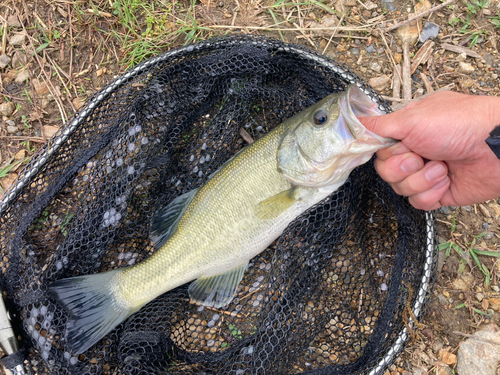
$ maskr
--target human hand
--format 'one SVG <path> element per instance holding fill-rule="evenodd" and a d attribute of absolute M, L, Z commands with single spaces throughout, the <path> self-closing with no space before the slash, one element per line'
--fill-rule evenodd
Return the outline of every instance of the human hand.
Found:
<path fill-rule="evenodd" d="M 392 186 L 396 193 L 409 197 L 409 201 L 414 207 L 425 210 L 430 210 L 449 205 L 459 206 L 482 202 L 500 196 L 500 161 L 489 148 L 485 142 L 491 130 L 500 123 L 500 98 L 485 96 L 473 96 L 450 92 L 438 92 L 420 100 L 409 104 L 401 110 L 387 115 L 358 118 L 367 129 L 383 137 L 391 137 L 402 141 L 392 146 L 378 151 L 375 167 L 380 176 Z"/>

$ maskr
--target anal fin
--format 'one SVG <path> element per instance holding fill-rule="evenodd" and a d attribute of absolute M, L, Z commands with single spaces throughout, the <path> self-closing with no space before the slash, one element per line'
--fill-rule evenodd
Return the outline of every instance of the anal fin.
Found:
<path fill-rule="evenodd" d="M 225 306 L 231 302 L 243 277 L 245 271 L 248 265 L 248 261 L 246 263 L 223 274 L 204 278 L 199 278 L 190 285 L 188 289 L 191 301 L 206 306 L 218 308 Z"/>

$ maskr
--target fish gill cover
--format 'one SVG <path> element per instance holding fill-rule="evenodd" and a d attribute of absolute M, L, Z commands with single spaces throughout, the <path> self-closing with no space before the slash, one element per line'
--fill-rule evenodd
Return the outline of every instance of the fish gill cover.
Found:
<path fill-rule="evenodd" d="M 1 284 L 12 306 L 12 314 L 20 327 L 25 349 L 25 371 L 33 373 L 83 374 L 380 374 L 402 349 L 411 332 L 414 318 L 422 316 L 433 281 L 435 266 L 435 231 L 432 215 L 413 208 L 375 174 L 371 161 L 355 170 L 341 188 L 294 220 L 268 249 L 252 259 L 232 302 L 221 309 L 189 303 L 188 283 L 164 294 L 142 308 L 81 355 L 70 352 L 65 335 L 68 315 L 47 290 L 55 280 L 107 271 L 141 262 L 155 251 L 150 235 L 154 214 L 179 196 L 203 185 L 211 174 L 246 144 L 240 134 L 242 129 L 256 140 L 284 120 L 332 93 L 343 91 L 354 82 L 379 103 L 380 110 L 390 111 L 377 94 L 349 70 L 312 51 L 266 38 L 239 35 L 208 41 L 174 50 L 139 65 L 98 92 L 30 162 L 0 203 L 0 240 Z"/>

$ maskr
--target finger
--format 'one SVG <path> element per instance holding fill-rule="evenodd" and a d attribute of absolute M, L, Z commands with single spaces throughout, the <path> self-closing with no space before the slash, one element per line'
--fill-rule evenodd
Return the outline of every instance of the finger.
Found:
<path fill-rule="evenodd" d="M 385 160 L 392 156 L 407 153 L 412 151 L 401 142 L 399 142 L 389 147 L 382 149 L 377 152 L 377 158 L 382 159 L 380 160 Z"/>
<path fill-rule="evenodd" d="M 424 192 L 436 186 L 446 178 L 448 174 L 448 170 L 446 164 L 442 162 L 432 161 L 425 165 L 422 169 L 417 172 L 410 175 L 406 178 L 399 182 L 391 184 L 393 188 L 399 195 L 412 196 Z"/>
<path fill-rule="evenodd" d="M 413 122 L 409 122 L 406 114 L 412 106 L 410 104 L 398 111 L 386 115 L 365 117 L 358 117 L 359 121 L 370 131 L 380 136 L 398 139 L 403 139 L 411 132 Z M 407 126 L 402 126 L 401 124 L 405 124 Z"/>
<path fill-rule="evenodd" d="M 391 183 L 398 183 L 404 180 L 409 176 L 421 170 L 424 166 L 424 161 L 420 156 L 414 153 L 407 153 L 405 154 L 392 156 L 386 160 L 376 159 L 374 165 L 377 172 L 384 181 Z M 407 193 L 402 195 L 408 195 Z"/>
<path fill-rule="evenodd" d="M 449 177 L 447 177 L 432 188 L 416 195 L 409 197 L 409 201 L 415 208 L 425 210 L 433 210 L 438 208 L 442 206 L 441 200 L 448 190 L 450 185 L 450 181 Z"/>

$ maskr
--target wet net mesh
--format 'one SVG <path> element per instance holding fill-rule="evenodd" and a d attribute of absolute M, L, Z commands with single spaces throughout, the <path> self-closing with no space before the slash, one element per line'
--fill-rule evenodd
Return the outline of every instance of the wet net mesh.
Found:
<path fill-rule="evenodd" d="M 82 355 L 68 352 L 65 342 L 66 311 L 47 293 L 47 285 L 58 279 L 100 272 L 139 263 L 155 251 L 149 236 L 152 216 L 176 197 L 202 185 L 217 168 L 246 144 L 240 133 L 242 128 L 255 140 L 286 119 L 331 93 L 344 90 L 350 82 L 359 84 L 385 111 L 389 110 L 375 92 L 349 70 L 314 52 L 264 37 L 233 36 L 176 49 L 140 65 L 98 92 L 29 163 L 0 205 L 1 286 L 7 296 L 25 348 L 25 372 L 72 374 L 373 374 L 387 367 L 400 351 L 411 330 L 412 318 L 421 316 L 434 275 L 434 228 L 431 215 L 414 209 L 377 177 L 371 162 L 356 169 L 343 187 L 296 219 L 268 249 L 252 260 L 234 299 L 226 308 L 216 309 L 190 304 L 186 284 L 161 296 L 137 312 Z"/>

